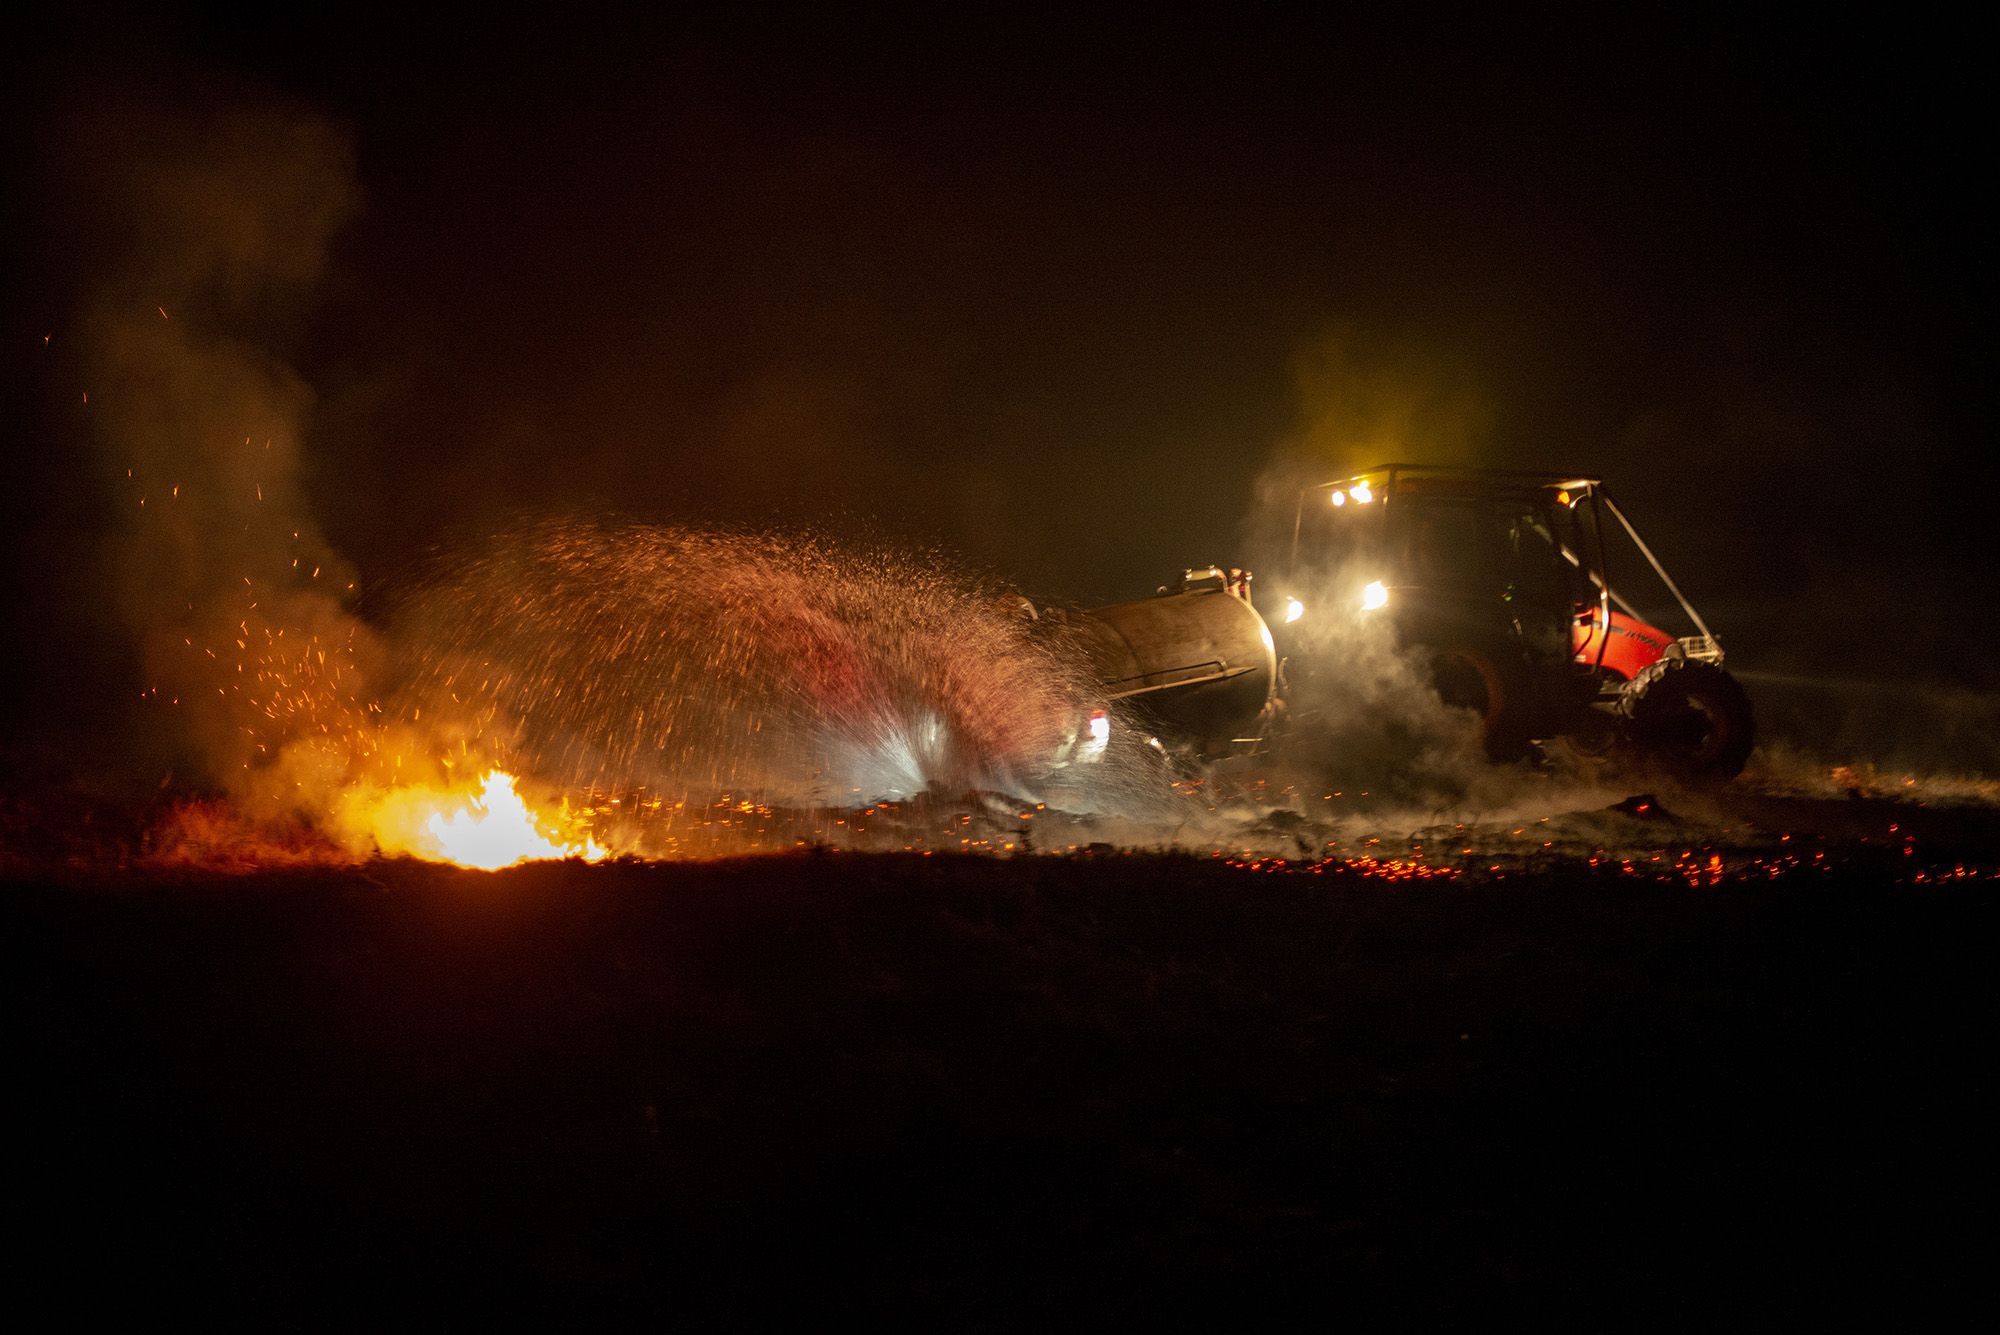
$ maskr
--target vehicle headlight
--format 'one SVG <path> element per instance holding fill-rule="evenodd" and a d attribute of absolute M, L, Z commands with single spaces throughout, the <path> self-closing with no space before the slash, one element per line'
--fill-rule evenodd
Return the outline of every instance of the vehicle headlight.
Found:
<path fill-rule="evenodd" d="M 1362 589 L 1360 604 L 1362 610 L 1379 610 L 1389 603 L 1389 592 L 1387 586 L 1380 580 L 1368 582 Z"/>
<path fill-rule="evenodd" d="M 1305 605 L 1298 599 L 1294 597 L 1286 600 L 1283 619 L 1285 624 L 1290 624 L 1299 620 L 1305 614 Z"/>
<path fill-rule="evenodd" d="M 1110 738 L 1111 726 L 1107 711 L 1103 709 L 1094 709 L 1088 715 L 1083 734 L 1079 739 L 1074 759 L 1079 763 L 1093 763 L 1099 761 L 1107 751 Z"/>

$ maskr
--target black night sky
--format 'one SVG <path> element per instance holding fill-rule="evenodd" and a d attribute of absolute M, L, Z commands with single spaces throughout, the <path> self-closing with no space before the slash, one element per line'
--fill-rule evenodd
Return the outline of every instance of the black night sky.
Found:
<path fill-rule="evenodd" d="M 91 645 L 93 538 L 108 500 L 84 459 L 59 359 L 39 356 L 92 284 L 103 227 L 73 196 L 108 141 L 262 106 L 324 119 L 351 153 L 357 201 L 310 296 L 243 329 L 312 387 L 304 471 L 325 534 L 372 585 L 435 543 L 550 508 L 706 525 L 782 523 L 933 545 L 1044 600 L 1134 597 L 1185 565 L 1243 558 L 1262 475 L 1280 463 L 1326 475 L 1396 457 L 1579 469 L 1605 475 L 1746 667 L 1990 689 L 1989 553 L 1982 495 L 1992 348 L 1979 155 L 1964 148 L 1977 104 L 1979 43 L 1947 26 L 1656 14 L 1612 20 L 1397 19 L 1290 8 L 1090 13 L 736 10 L 719 19 L 572 8 L 480 18 L 339 8 L 174 6 L 164 15 L 99 9 L 48 19 L 16 47 L 8 226 L 18 276 L 11 302 L 10 620 L 21 643 Z M 75 656 L 29 653 L 38 687 L 74 680 Z"/>

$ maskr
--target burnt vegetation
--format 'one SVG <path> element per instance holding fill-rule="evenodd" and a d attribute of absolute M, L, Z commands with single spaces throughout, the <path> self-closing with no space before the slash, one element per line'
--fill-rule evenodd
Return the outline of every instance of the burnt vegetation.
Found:
<path fill-rule="evenodd" d="M 805 853 L 705 864 L 538 864 L 488 876 L 406 861 L 253 875 L 30 879 L 0 887 L 16 1144 L 17 1281 L 77 1312 L 145 1310 L 264 1322 L 491 1316 L 572 1320 L 618 1312 L 722 1322 L 864 1314 L 984 1326 L 1040 1321 L 1266 1319 L 1283 1310 L 1468 1315 L 1515 1303 L 1611 1316 L 1715 1310 L 1826 1312 L 1875 1297 L 1902 1308 L 1966 1296 L 1978 1245 L 1955 1211 L 1984 1200 L 1994 1101 L 1984 1079 L 1992 900 L 1983 884 L 1906 885 L 1840 870 L 1690 889 L 1564 869 L 1469 885 L 1391 885 L 1357 874 L 1257 876 L 1206 859 L 1123 855 L 1025 860 Z"/>

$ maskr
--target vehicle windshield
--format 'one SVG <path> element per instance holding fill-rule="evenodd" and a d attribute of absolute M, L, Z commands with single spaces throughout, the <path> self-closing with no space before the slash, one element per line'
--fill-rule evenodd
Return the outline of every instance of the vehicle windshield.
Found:
<path fill-rule="evenodd" d="M 1497 490 L 1454 482 L 1437 485 L 1403 483 L 1391 495 L 1379 487 L 1359 501 L 1356 489 L 1345 484 L 1308 490 L 1300 500 L 1293 568 L 1298 578 L 1369 578 L 1467 601 L 1513 605 L 1516 615 L 1562 620 L 1597 597 L 1588 569 L 1595 565 L 1595 536 L 1577 509 L 1543 489 L 1530 487 Z"/>
<path fill-rule="evenodd" d="M 1364 504 L 1351 499 L 1346 491 L 1321 489 L 1306 492 L 1301 500 L 1293 566 L 1301 572 L 1330 573 L 1358 564 L 1379 566 L 1383 558 L 1385 506 L 1377 499 Z M 1330 501 L 1330 495 L 1341 498 L 1338 506 Z"/>

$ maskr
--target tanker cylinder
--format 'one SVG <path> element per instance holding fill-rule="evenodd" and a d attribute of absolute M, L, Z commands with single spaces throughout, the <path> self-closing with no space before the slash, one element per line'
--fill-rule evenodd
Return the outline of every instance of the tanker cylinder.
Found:
<path fill-rule="evenodd" d="M 1109 699 L 1170 746 L 1190 746 L 1208 758 L 1228 755 L 1239 742 L 1257 738 L 1278 677 L 1272 633 L 1254 606 L 1225 587 L 1192 588 L 1092 609 L 1070 617 L 1069 626 L 1093 673 Z"/>

